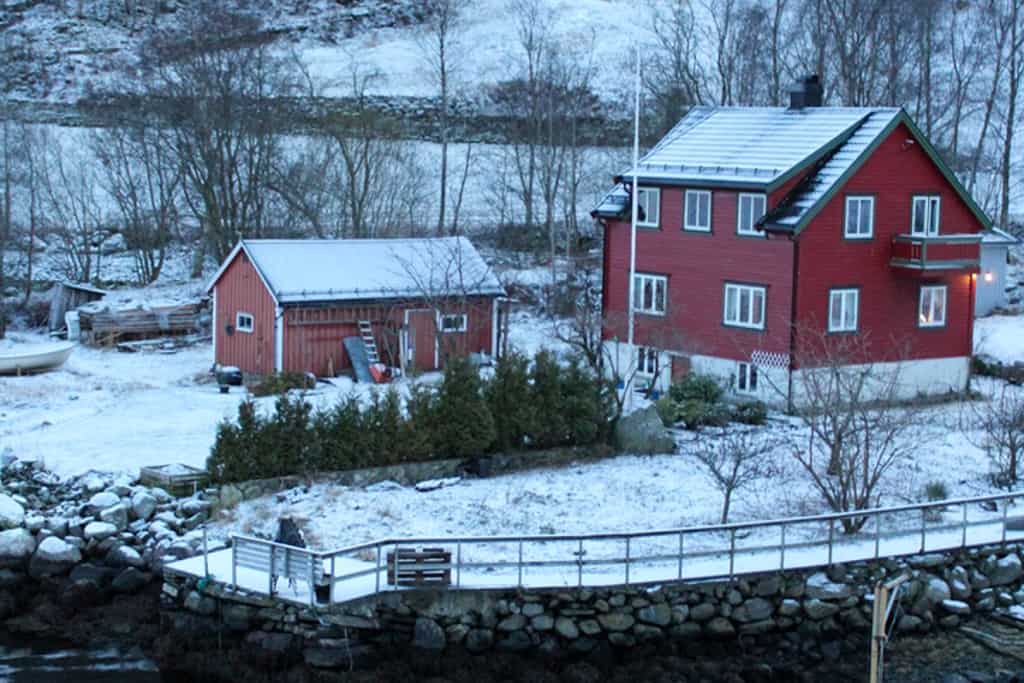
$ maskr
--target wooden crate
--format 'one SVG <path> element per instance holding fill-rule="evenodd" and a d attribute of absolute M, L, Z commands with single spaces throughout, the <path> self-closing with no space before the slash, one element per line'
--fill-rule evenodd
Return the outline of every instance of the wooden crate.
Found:
<path fill-rule="evenodd" d="M 387 585 L 404 586 L 449 586 L 451 582 L 451 552 L 441 548 L 432 548 L 410 549 L 399 549 L 397 559 L 394 551 L 389 551 L 386 556 L 387 564 Z"/>
<path fill-rule="evenodd" d="M 190 496 L 196 491 L 204 487 L 208 478 L 207 472 L 201 469 L 181 464 L 168 464 L 159 466 L 143 467 L 140 471 L 140 484 L 147 486 L 164 488 L 171 495 L 177 497 L 185 497 Z"/>

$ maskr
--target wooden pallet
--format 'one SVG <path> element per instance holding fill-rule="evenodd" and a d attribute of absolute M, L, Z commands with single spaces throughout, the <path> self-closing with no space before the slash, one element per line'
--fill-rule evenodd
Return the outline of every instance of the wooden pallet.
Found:
<path fill-rule="evenodd" d="M 386 556 L 387 562 L 387 585 L 420 587 L 447 586 L 451 585 L 451 552 L 441 548 L 433 548 L 413 549 L 398 549 L 397 559 L 394 551 L 389 551 Z"/>
<path fill-rule="evenodd" d="M 151 467 L 141 467 L 140 472 L 140 484 L 147 486 L 162 488 L 174 497 L 188 497 L 205 486 L 208 476 L 206 471 L 186 465 L 177 465 L 173 473 L 165 472 L 166 465 Z"/>

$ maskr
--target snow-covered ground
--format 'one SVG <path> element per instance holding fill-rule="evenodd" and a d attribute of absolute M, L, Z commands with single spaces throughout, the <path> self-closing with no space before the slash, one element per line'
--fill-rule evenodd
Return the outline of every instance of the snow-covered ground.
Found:
<path fill-rule="evenodd" d="M 1004 362 L 1024 362 L 1024 315 L 994 315 L 978 319 L 975 324 L 975 352 L 990 355 Z"/>

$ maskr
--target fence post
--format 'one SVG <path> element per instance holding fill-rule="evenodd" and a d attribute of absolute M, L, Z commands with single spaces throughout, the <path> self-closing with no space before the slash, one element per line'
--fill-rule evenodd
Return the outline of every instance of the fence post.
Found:
<path fill-rule="evenodd" d="M 781 526 L 781 534 L 780 557 L 780 571 L 785 569 L 786 536 L 786 524 L 783 523 Z"/>
<path fill-rule="evenodd" d="M 383 546 L 380 544 L 376 544 L 376 564 L 375 587 L 375 594 L 379 594 L 380 590 L 380 585 L 382 561 L 382 554 Z"/>
<path fill-rule="evenodd" d="M 232 538 L 232 589 L 236 591 L 238 587 L 237 582 L 237 553 L 236 555 L 238 540 L 237 538 Z"/>
<path fill-rule="evenodd" d="M 965 502 L 962 506 L 962 540 L 961 538 L 962 547 L 966 547 L 967 521 L 967 505 Z"/>
<path fill-rule="evenodd" d="M 729 576 L 730 580 L 733 578 L 734 572 L 735 548 L 736 532 L 735 528 L 730 528 L 730 541 L 729 564 Z"/>
<path fill-rule="evenodd" d="M 630 580 L 630 561 L 631 543 L 631 539 L 628 535 L 625 539 L 626 543 L 625 550 L 625 585 L 629 586 Z"/>
<path fill-rule="evenodd" d="M 876 513 L 875 520 L 875 560 L 879 559 L 880 553 L 880 543 L 881 521 L 881 515 Z"/>
<path fill-rule="evenodd" d="M 578 588 L 582 590 L 583 581 L 582 577 L 583 569 L 583 557 L 584 559 L 583 540 L 581 536 L 578 540 L 577 562 L 578 566 Z"/>
<path fill-rule="evenodd" d="M 268 593 L 272 598 L 274 594 L 274 582 L 275 560 L 276 545 L 270 545 L 270 566 L 268 574 Z"/>
<path fill-rule="evenodd" d="M 457 542 L 456 565 L 456 588 L 461 588 L 461 560 L 462 556 L 461 547 L 461 540 Z"/>
<path fill-rule="evenodd" d="M 394 590 L 399 590 L 399 564 L 400 544 L 396 543 L 394 549 L 392 568 L 394 579 Z"/>
<path fill-rule="evenodd" d="M 318 555 L 314 554 L 309 554 L 309 591 L 310 595 L 309 600 L 310 607 L 315 607 L 316 601 L 315 565 L 314 562 L 322 562 Z"/>
<path fill-rule="evenodd" d="M 523 573 L 523 541 L 520 539 L 518 543 L 518 587 L 522 589 L 523 583 L 522 579 Z"/>
<path fill-rule="evenodd" d="M 336 555 L 332 554 L 331 557 L 330 582 L 328 604 L 333 604 L 334 600 L 335 578 L 336 574 L 335 559 Z"/>
<path fill-rule="evenodd" d="M 833 562 L 833 550 L 834 528 L 834 518 L 830 518 L 829 523 L 828 548 L 828 563 L 830 566 Z"/>
<path fill-rule="evenodd" d="M 680 531 L 679 536 L 679 547 L 678 570 L 678 579 L 682 581 L 683 573 L 683 566 L 684 544 L 684 533 Z"/>
<path fill-rule="evenodd" d="M 926 547 L 926 534 L 927 512 L 927 507 L 923 507 L 920 509 L 921 513 L 921 537 L 920 552 L 924 554 Z"/>
<path fill-rule="evenodd" d="M 1004 499 L 1003 502 L 1002 525 L 1001 538 L 1001 543 L 1005 545 L 1006 541 L 1006 525 L 1008 513 L 1009 503 L 1009 499 Z"/>
<path fill-rule="evenodd" d="M 208 549 L 207 530 L 205 523 L 202 528 L 203 553 L 204 557 L 204 578 L 209 579 Z"/>

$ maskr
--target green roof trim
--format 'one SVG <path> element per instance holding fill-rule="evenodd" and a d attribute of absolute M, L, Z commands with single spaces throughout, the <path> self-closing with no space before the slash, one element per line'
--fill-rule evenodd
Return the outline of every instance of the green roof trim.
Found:
<path fill-rule="evenodd" d="M 811 221 L 834 197 L 846 183 L 863 165 L 879 146 L 895 129 L 901 123 L 905 124 L 922 148 L 982 225 L 982 229 L 990 229 L 992 222 L 967 191 L 928 140 L 903 108 L 865 149 L 836 182 L 821 196 L 817 202 L 806 211 L 801 219 L 792 229 L 791 234 L 798 235 Z"/>

